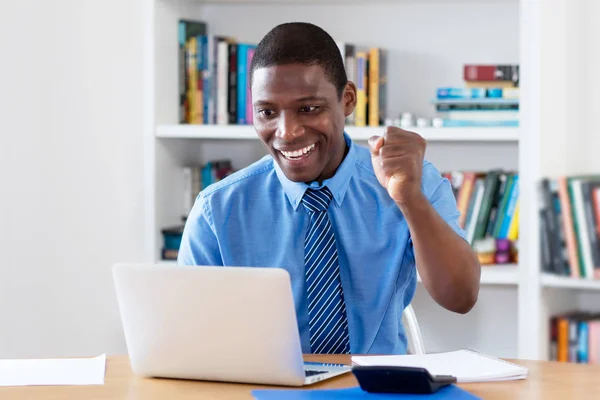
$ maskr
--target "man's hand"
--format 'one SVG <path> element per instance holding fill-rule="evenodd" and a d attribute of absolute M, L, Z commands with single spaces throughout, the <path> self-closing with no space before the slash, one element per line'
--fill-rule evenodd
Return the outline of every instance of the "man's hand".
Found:
<path fill-rule="evenodd" d="M 407 204 L 421 196 L 421 181 L 424 155 L 426 147 L 426 142 L 420 135 L 395 127 L 389 126 L 385 128 L 383 136 L 374 136 L 368 139 L 373 167 L 378 180 L 387 191 L 391 197 L 399 206 Z"/>
<path fill-rule="evenodd" d="M 374 170 L 378 180 L 384 187 L 400 209 L 407 222 L 414 248 L 416 266 L 426 289 L 437 303 L 449 310 L 461 313 L 467 313 L 476 303 L 479 291 L 480 267 L 477 257 L 469 243 L 456 234 L 428 200 L 422 191 L 423 162 L 426 145 L 425 140 L 417 134 L 394 127 L 386 127 L 383 137 L 376 136 L 369 138 L 369 143 Z M 448 185 L 440 191 L 440 196 L 453 196 Z"/>

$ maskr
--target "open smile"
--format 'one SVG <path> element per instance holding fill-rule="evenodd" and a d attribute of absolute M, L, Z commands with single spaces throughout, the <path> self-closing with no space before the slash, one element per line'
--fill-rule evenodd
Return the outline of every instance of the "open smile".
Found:
<path fill-rule="evenodd" d="M 292 161 L 299 161 L 308 158 L 312 153 L 316 146 L 316 143 L 314 143 L 298 150 L 292 151 L 286 151 L 280 150 L 280 152 L 287 160 Z"/>

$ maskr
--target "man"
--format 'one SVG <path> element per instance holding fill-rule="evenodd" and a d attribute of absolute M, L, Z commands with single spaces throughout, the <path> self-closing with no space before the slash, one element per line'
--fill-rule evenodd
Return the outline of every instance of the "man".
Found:
<path fill-rule="evenodd" d="M 426 143 L 419 135 L 394 127 L 381 128 L 382 136 L 369 139 L 369 149 L 354 144 L 344 131 L 344 121 L 356 106 L 356 86 L 347 80 L 341 56 L 334 40 L 319 27 L 305 23 L 287 23 L 275 27 L 257 45 L 250 69 L 255 131 L 270 155 L 204 190 L 198 197 L 186 224 L 179 255 L 179 264 L 206 265 L 282 267 L 290 273 L 303 353 L 371 353 L 400 354 L 406 352 L 406 340 L 401 321 L 403 311 L 415 294 L 417 268 L 427 291 L 440 305 L 454 312 L 466 313 L 475 305 L 479 289 L 480 265 L 457 222 L 458 213 L 450 185 L 430 162 L 423 161 Z"/>

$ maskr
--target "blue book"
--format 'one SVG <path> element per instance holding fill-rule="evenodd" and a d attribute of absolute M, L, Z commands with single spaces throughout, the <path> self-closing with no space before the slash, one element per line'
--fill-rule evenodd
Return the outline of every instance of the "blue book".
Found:
<path fill-rule="evenodd" d="M 589 348 L 588 350 L 589 342 L 589 337 L 588 320 L 579 321 L 579 335 L 578 339 L 577 362 L 580 363 L 587 364 L 589 361 Z"/>
<path fill-rule="evenodd" d="M 247 53 L 250 46 L 249 44 L 238 44 L 237 55 L 237 75 L 238 79 L 237 84 L 238 89 L 237 92 L 237 124 L 246 124 L 246 98 L 248 81 L 247 72 Z"/>
<path fill-rule="evenodd" d="M 519 175 L 515 174 L 513 178 L 513 183 L 511 188 L 510 197 L 509 197 L 501 227 L 498 233 L 498 238 L 504 239 L 507 238 L 508 232 L 516 207 L 519 196 Z"/>
<path fill-rule="evenodd" d="M 486 88 L 463 88 L 447 87 L 437 88 L 437 99 L 477 99 L 486 97 Z"/>
<path fill-rule="evenodd" d="M 284 398 L 290 400 L 312 400 L 345 399 L 351 400 L 356 399 L 371 399 L 375 400 L 384 399 L 413 400 L 480 400 L 480 398 L 462 389 L 455 385 L 449 385 L 439 389 L 436 393 L 430 394 L 394 394 L 372 393 L 367 392 L 358 387 L 338 389 L 320 389 L 316 390 L 304 389 L 273 389 L 255 390 L 251 392 L 256 400 L 272 400 Z"/>
<path fill-rule="evenodd" d="M 519 127 L 519 120 L 463 120 L 443 119 L 443 127 L 481 127 L 479 128 L 488 127 Z"/>
<path fill-rule="evenodd" d="M 480 98 L 460 98 L 452 97 L 450 98 L 437 98 L 432 100 L 432 104 L 495 104 L 513 104 L 518 105 L 520 99 L 516 98 L 492 98 L 488 97 Z"/>
<path fill-rule="evenodd" d="M 503 98 L 503 89 L 501 88 L 488 88 L 487 91 L 487 97 L 490 98 Z"/>

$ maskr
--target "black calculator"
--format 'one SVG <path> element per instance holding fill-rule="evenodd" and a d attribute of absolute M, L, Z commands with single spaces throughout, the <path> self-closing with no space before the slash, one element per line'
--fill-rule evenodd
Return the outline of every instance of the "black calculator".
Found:
<path fill-rule="evenodd" d="M 422 394 L 428 394 L 436 392 L 443 387 L 457 382 L 456 377 L 449 375 L 432 375 L 426 368 L 412 367 L 390 366 L 363 366 L 353 365 L 352 371 L 364 391 L 375 393 L 399 393 Z"/>

